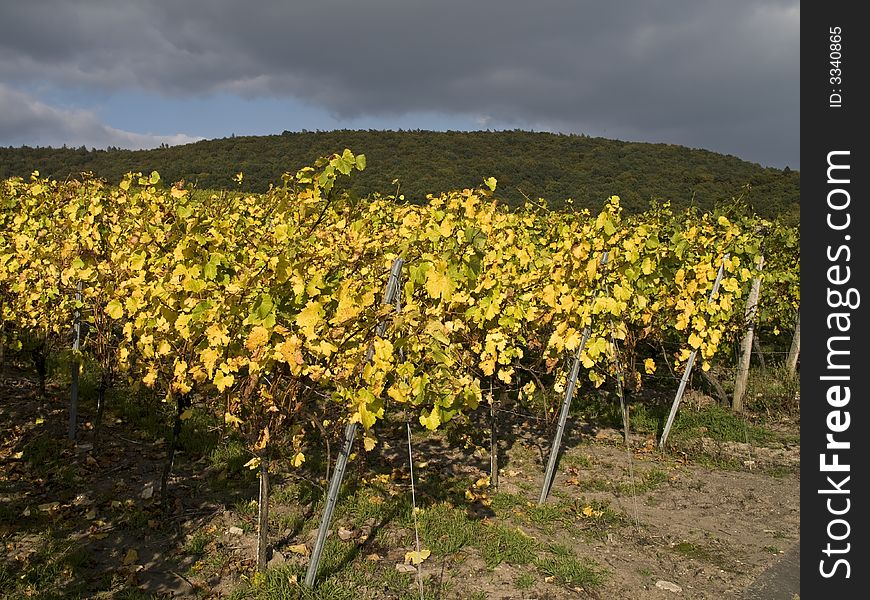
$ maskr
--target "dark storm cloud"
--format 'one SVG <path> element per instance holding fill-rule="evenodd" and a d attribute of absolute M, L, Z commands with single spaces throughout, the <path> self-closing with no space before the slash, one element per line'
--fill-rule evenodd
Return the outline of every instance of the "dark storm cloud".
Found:
<path fill-rule="evenodd" d="M 734 153 L 772 164 L 796 163 L 798 153 L 799 73 L 799 2 L 791 0 L 581 2 L 577 1 L 445 0 L 424 3 L 404 0 L 356 2 L 321 0 L 315 2 L 211 0 L 132 2 L 6 1 L 0 9 L 5 32 L 0 38 L 0 80 L 19 86 L 42 80 L 113 90 L 132 86 L 171 95 L 205 95 L 219 91 L 251 96 L 295 96 L 345 118 L 431 111 L 469 115 L 524 127 L 584 132 L 642 140 L 664 140 Z"/>

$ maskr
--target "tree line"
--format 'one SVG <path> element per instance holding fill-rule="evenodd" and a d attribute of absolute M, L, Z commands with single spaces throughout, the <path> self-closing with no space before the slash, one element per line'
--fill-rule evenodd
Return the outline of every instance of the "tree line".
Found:
<path fill-rule="evenodd" d="M 596 209 L 607 197 L 618 193 L 628 214 L 646 210 L 652 201 L 668 201 L 677 209 L 694 206 L 707 211 L 740 195 L 759 216 L 794 225 L 799 224 L 800 172 L 766 167 L 731 156 L 670 144 L 627 142 L 579 135 L 518 131 L 437 132 L 416 130 L 384 131 L 364 130 L 304 131 L 265 136 L 235 136 L 149 150 L 25 147 L 0 149 L 0 179 L 16 176 L 26 177 L 36 168 L 42 175 L 61 180 L 89 171 L 113 183 L 121 180 L 125 173 L 158 171 L 169 181 L 183 180 L 201 189 L 221 189 L 229 186 L 240 169 L 245 176 L 237 188 L 246 192 L 264 192 L 272 185 L 280 185 L 282 173 L 295 171 L 318 157 L 344 147 L 367 154 L 370 167 L 347 186 L 360 197 L 376 194 L 400 194 L 413 203 L 422 203 L 428 193 L 478 186 L 483 178 L 493 176 L 499 181 L 499 196 L 512 205 L 545 198 L 551 208 L 562 209 L 568 207 Z"/>

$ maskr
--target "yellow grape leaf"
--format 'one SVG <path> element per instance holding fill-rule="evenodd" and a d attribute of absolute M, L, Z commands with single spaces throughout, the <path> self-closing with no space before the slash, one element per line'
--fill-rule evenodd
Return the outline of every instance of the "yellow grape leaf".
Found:
<path fill-rule="evenodd" d="M 408 564 L 419 565 L 424 561 L 431 555 L 431 551 L 427 549 L 423 549 L 425 550 L 407 552 L 405 555 L 405 563 Z"/>
<path fill-rule="evenodd" d="M 291 461 L 294 467 L 299 468 L 305 461 L 305 455 L 301 452 L 297 452 L 294 456 Z"/>
<path fill-rule="evenodd" d="M 363 437 L 364 447 L 367 452 L 373 450 L 378 442 L 375 437 L 368 434 L 368 433 Z"/>
<path fill-rule="evenodd" d="M 510 384 L 512 381 L 513 367 L 506 369 L 499 369 L 497 376 L 499 380 L 503 381 L 505 383 Z"/>
<path fill-rule="evenodd" d="M 425 286 L 428 294 L 432 299 L 442 298 L 445 300 L 450 300 L 452 283 L 448 275 L 435 268 L 430 268 L 427 273 Z"/>
<path fill-rule="evenodd" d="M 596 337 L 595 339 L 587 343 L 585 351 L 588 356 L 593 359 L 606 352 L 608 344 L 604 338 L 600 337 Z"/>
<path fill-rule="evenodd" d="M 251 330 L 246 341 L 245 346 L 251 353 L 264 346 L 265 346 L 268 341 L 270 336 L 269 332 L 265 327 L 258 325 Z"/>
<path fill-rule="evenodd" d="M 156 381 L 157 375 L 156 371 L 152 369 L 144 376 L 142 381 L 149 387 L 153 387 Z"/>
<path fill-rule="evenodd" d="M 119 319 L 123 317 L 124 313 L 123 307 L 120 301 L 115 299 L 106 304 L 105 311 L 111 319 Z"/>
<path fill-rule="evenodd" d="M 173 374 L 176 379 L 181 380 L 186 375 L 188 364 L 183 360 L 175 362 Z"/>
<path fill-rule="evenodd" d="M 245 463 L 244 466 L 247 467 L 252 470 L 256 470 L 260 465 L 262 460 L 258 457 L 254 457 Z"/>
<path fill-rule="evenodd" d="M 497 179 L 494 177 L 490 177 L 486 179 L 485 178 L 484 183 L 490 190 L 494 192 L 496 188 L 497 183 Z"/>
<path fill-rule="evenodd" d="M 656 366 L 655 361 L 651 358 L 647 358 L 644 362 L 644 367 L 647 374 L 652 374 L 656 371 Z"/>
<path fill-rule="evenodd" d="M 654 268 L 652 261 L 648 257 L 643 260 L 641 267 L 641 270 L 644 275 L 649 275 L 653 272 Z"/>
<path fill-rule="evenodd" d="M 300 328 L 307 338 L 311 338 L 315 337 L 317 323 L 321 320 L 322 307 L 320 303 L 315 301 L 309 301 L 305 308 L 296 316 L 296 323 Z"/>
<path fill-rule="evenodd" d="M 236 416 L 228 412 L 226 412 L 224 416 L 225 422 L 226 424 L 230 424 L 236 426 L 243 424 L 243 420 Z"/>
<path fill-rule="evenodd" d="M 694 332 L 689 336 L 688 342 L 691 347 L 695 349 L 699 348 L 702 342 L 702 338 Z"/>
<path fill-rule="evenodd" d="M 218 352 L 211 348 L 207 348 L 201 352 L 199 357 L 202 364 L 210 375 L 214 370 L 215 364 L 220 356 Z"/>
<path fill-rule="evenodd" d="M 233 385 L 234 381 L 234 376 L 231 374 L 226 374 L 222 371 L 218 370 L 215 374 L 213 381 L 219 392 L 222 392 L 229 387 Z"/>
<path fill-rule="evenodd" d="M 579 345 L 582 339 L 582 333 L 571 327 L 569 335 L 564 339 L 564 349 L 574 351 Z"/>
<path fill-rule="evenodd" d="M 209 346 L 223 346 L 229 344 L 229 337 L 224 332 L 222 327 L 217 324 L 211 324 L 205 331 L 208 340 Z"/>
<path fill-rule="evenodd" d="M 739 284 L 736 278 L 731 277 L 723 280 L 721 284 L 724 289 L 729 292 L 736 292 L 739 288 Z"/>
<path fill-rule="evenodd" d="M 480 362 L 479 365 L 482 371 L 486 376 L 490 376 L 494 373 L 496 364 L 496 358 L 493 356 L 488 359 Z"/>
<path fill-rule="evenodd" d="M 438 407 L 434 407 L 427 416 L 420 415 L 420 423 L 430 430 L 435 430 L 441 423 L 440 412 Z"/>
<path fill-rule="evenodd" d="M 295 544 L 297 545 L 292 545 L 287 548 L 291 553 L 298 554 L 304 556 L 309 556 L 310 552 L 305 544 Z"/>
<path fill-rule="evenodd" d="M 397 402 L 404 403 L 408 401 L 408 395 L 404 389 L 394 384 L 387 391 L 388 396 Z"/>
<path fill-rule="evenodd" d="M 445 345 L 450 345 L 450 339 L 445 335 L 446 328 L 442 322 L 435 320 L 430 320 L 427 324 L 425 330 L 433 339 Z"/>
<path fill-rule="evenodd" d="M 363 304 L 358 298 L 354 296 L 351 290 L 352 284 L 348 283 L 343 283 L 339 292 L 339 302 L 334 315 L 330 322 L 337 325 L 354 319 L 359 315 L 363 308 Z"/>

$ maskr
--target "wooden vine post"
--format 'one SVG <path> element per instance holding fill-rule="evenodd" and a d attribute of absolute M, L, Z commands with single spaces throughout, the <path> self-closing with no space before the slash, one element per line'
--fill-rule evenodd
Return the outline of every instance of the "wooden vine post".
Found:
<path fill-rule="evenodd" d="M 764 263 L 764 258 L 762 254 L 759 261 L 759 274 L 753 279 L 745 310 L 746 331 L 741 343 L 741 350 L 738 362 L 731 409 L 735 412 L 743 412 L 743 399 L 747 387 L 752 349 L 755 338 L 754 333 L 757 315 L 757 307 L 759 299 L 761 286 L 761 273 Z"/>
<path fill-rule="evenodd" d="M 664 449 L 670 430 L 672 426 L 696 358 L 698 350 L 694 348 L 690 354 L 685 366 L 684 372 L 682 377 L 664 429 L 662 435 L 659 445 L 660 450 Z M 708 304 L 712 303 L 715 296 L 718 292 L 724 273 L 724 263 L 729 259 L 729 254 L 725 254 L 716 276 L 712 290 L 708 298 Z"/>
<path fill-rule="evenodd" d="M 490 456 L 491 460 L 490 471 L 490 483 L 494 490 L 498 490 L 498 446 L 497 423 L 497 408 L 495 398 L 493 394 L 492 381 L 490 380 L 489 402 L 490 406 L 490 424 L 491 428 L 490 443 L 491 449 Z"/>
<path fill-rule="evenodd" d="M 794 332 L 789 352 L 786 361 L 786 367 L 792 376 L 796 375 L 797 363 L 800 353 L 800 311 L 798 310 L 797 318 Z"/>
<path fill-rule="evenodd" d="M 68 439 L 72 440 L 76 440 L 78 398 L 79 392 L 79 377 L 81 364 L 79 355 L 81 340 L 81 310 L 80 306 L 82 302 L 82 281 L 78 281 L 75 296 L 77 306 L 74 313 L 74 321 L 73 325 L 74 335 L 72 351 L 73 350 L 71 369 L 70 404 L 68 431 Z"/>
<path fill-rule="evenodd" d="M 257 556 L 257 570 L 261 572 L 265 571 L 267 564 L 268 528 L 269 498 L 269 458 L 265 455 L 260 458 L 259 471 L 258 523 Z"/>
<path fill-rule="evenodd" d="M 546 501 L 553 482 L 561 443 L 575 389 L 581 363 L 580 357 L 591 334 L 590 326 L 586 326 L 582 332 L 581 339 L 574 355 L 562 403 L 556 432 L 553 441 L 543 484 L 539 500 L 539 506 L 543 505 Z M 601 256 L 600 266 L 605 266 L 608 261 L 608 251 Z"/>
<path fill-rule="evenodd" d="M 346 469 L 348 460 L 356 435 L 358 423 L 350 422 L 346 426 L 342 445 L 336 460 L 336 464 L 328 490 L 326 503 L 312 553 L 305 579 L 305 586 L 311 589 L 314 585 L 320 561 L 325 544 L 327 533 L 338 498 L 342 482 Z M 382 303 L 387 305 L 393 304 L 399 292 L 400 275 L 404 261 L 400 256 L 393 263 Z M 386 321 L 381 321 L 376 328 L 376 335 L 382 338 L 386 330 Z M 366 362 L 371 361 L 374 355 L 374 345 L 367 350 Z"/>

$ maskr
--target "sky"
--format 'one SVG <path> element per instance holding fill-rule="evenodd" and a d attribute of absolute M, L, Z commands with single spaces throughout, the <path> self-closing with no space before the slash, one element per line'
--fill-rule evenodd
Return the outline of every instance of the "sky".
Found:
<path fill-rule="evenodd" d="M 799 168 L 799 33 L 800 11 L 798 0 L 534 0 L 341 0 L 1 0 L 0 13 L 0 145 L 148 148 L 237 135 L 268 135 L 288 130 L 377 129 L 477 130 L 517 129 L 571 133 L 631 141 L 673 143 L 733 155 L 765 166 Z"/>

